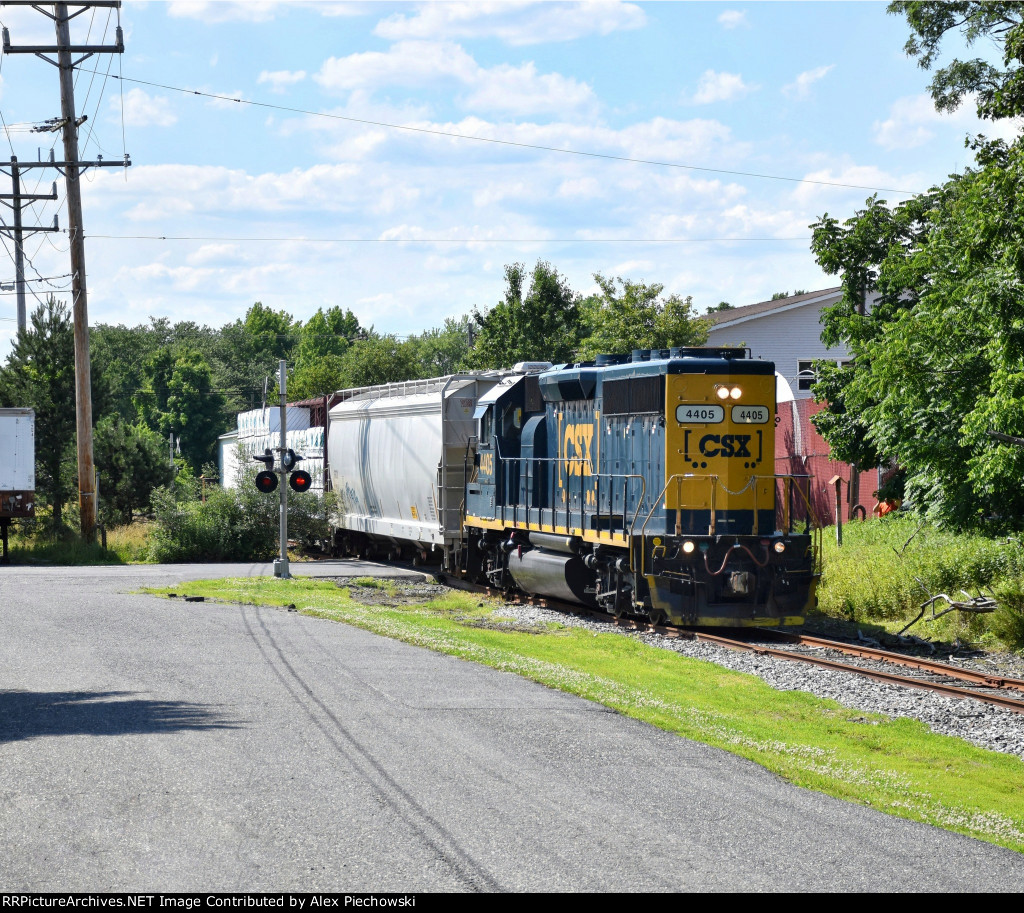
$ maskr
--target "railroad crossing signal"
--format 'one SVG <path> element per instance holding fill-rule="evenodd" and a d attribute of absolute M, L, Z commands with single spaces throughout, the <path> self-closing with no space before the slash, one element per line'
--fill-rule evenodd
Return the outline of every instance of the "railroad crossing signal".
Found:
<path fill-rule="evenodd" d="M 254 455 L 252 459 L 264 463 L 267 468 L 256 475 L 255 484 L 258 490 L 263 493 L 273 493 L 279 485 L 278 474 L 282 475 L 289 473 L 289 486 L 296 492 L 305 492 L 311 487 L 312 479 L 310 473 L 303 470 L 294 470 L 295 465 L 305 457 L 295 453 L 293 449 L 287 449 L 282 452 L 280 470 L 274 470 L 275 457 L 272 450 L 267 447 L 262 455 Z"/>

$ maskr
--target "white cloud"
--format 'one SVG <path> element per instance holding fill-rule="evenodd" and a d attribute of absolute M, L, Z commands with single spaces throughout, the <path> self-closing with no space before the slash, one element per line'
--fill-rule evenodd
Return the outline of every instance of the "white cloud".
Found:
<path fill-rule="evenodd" d="M 306 71 L 295 71 L 279 70 L 281 71 L 262 71 L 258 78 L 258 84 L 269 83 L 273 92 L 278 93 L 283 93 L 288 86 L 294 85 L 304 80 L 306 76 Z"/>
<path fill-rule="evenodd" d="M 531 61 L 518 66 L 502 64 L 487 68 L 481 66 L 460 45 L 448 42 L 402 41 L 392 45 L 387 52 L 366 52 L 327 60 L 313 78 L 325 88 L 334 91 L 377 88 L 394 85 L 409 87 L 448 81 L 461 85 L 468 91 L 460 100 L 464 107 L 477 110 L 503 111 L 518 115 L 537 113 L 559 113 L 593 107 L 596 101 L 593 91 L 589 85 L 557 73 L 539 73 Z"/>
<path fill-rule="evenodd" d="M 910 149 L 926 144 L 935 138 L 937 131 L 945 127 L 954 127 L 957 131 L 1013 141 L 1020 136 L 1022 125 L 1021 119 L 1010 119 L 994 122 L 980 120 L 977 116 L 973 96 L 968 96 L 956 111 L 949 113 L 941 113 L 935 110 L 934 103 L 928 94 L 899 98 L 890 108 L 889 117 L 883 121 L 876 121 L 873 126 L 875 142 L 889 150 Z"/>
<path fill-rule="evenodd" d="M 811 86 L 826 75 L 833 69 L 835 65 L 819 66 L 814 69 L 800 73 L 793 82 L 783 86 L 782 91 L 787 96 L 803 99 L 809 97 Z"/>
<path fill-rule="evenodd" d="M 421 4 L 414 15 L 395 14 L 379 22 L 374 33 L 389 40 L 475 38 L 495 37 L 511 45 L 523 45 L 547 42 L 563 42 L 594 34 L 606 35 L 619 30 L 641 28 L 647 21 L 642 9 L 634 3 L 615 2 L 581 3 L 513 2 L 454 2 Z"/>
<path fill-rule="evenodd" d="M 168 14 L 173 17 L 198 19 L 208 23 L 216 23 L 232 21 L 263 22 L 272 19 L 276 11 L 284 5 L 280 0 L 171 0 L 168 6 Z"/>
<path fill-rule="evenodd" d="M 696 91 L 690 100 L 694 104 L 707 104 L 722 101 L 732 100 L 757 89 L 759 86 L 744 83 L 740 74 L 718 72 L 709 69 L 702 74 Z"/>
<path fill-rule="evenodd" d="M 717 21 L 726 29 L 734 29 L 738 27 L 748 27 L 749 23 L 747 21 L 745 12 L 736 10 L 726 10 L 717 17 Z"/>
<path fill-rule="evenodd" d="M 169 127 L 175 124 L 178 118 L 172 110 L 168 99 L 151 96 L 140 88 L 133 88 L 123 95 L 123 114 L 125 124 L 138 127 L 151 126 Z M 110 107 L 119 117 L 121 112 L 121 100 L 115 97 L 110 99 Z"/>
<path fill-rule="evenodd" d="M 921 192 L 925 189 L 924 180 L 920 175 L 910 174 L 896 175 L 874 166 L 858 165 L 844 161 L 809 172 L 803 175 L 804 182 L 795 186 L 792 196 L 795 201 L 803 205 L 818 207 L 823 198 L 840 196 L 850 199 L 853 205 L 861 204 L 865 196 L 873 189 L 893 191 Z M 828 184 L 850 185 L 846 187 L 835 187 Z"/>
<path fill-rule="evenodd" d="M 169 0 L 168 14 L 176 18 L 190 18 L 213 24 L 233 21 L 252 22 L 258 23 L 273 20 L 278 13 L 285 11 L 290 7 L 302 7 L 314 10 L 321 15 L 330 17 L 363 15 L 372 9 L 372 3 L 362 2 L 327 2 L 323 0 L 308 0 L 304 3 L 297 0 Z"/>

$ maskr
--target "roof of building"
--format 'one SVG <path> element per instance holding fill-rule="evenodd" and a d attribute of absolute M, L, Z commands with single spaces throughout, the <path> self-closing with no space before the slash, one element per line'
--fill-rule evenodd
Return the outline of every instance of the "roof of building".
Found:
<path fill-rule="evenodd" d="M 813 304 L 822 305 L 830 305 L 838 301 L 842 294 L 841 286 L 760 302 L 745 306 L 714 312 L 705 316 L 712 324 L 712 330 L 766 315 Z"/>

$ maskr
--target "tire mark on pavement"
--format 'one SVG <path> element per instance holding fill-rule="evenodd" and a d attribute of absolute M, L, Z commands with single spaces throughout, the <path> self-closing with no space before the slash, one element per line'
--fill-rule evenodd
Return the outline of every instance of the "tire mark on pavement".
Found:
<path fill-rule="evenodd" d="M 473 891 L 501 892 L 505 889 L 458 845 L 454 837 L 400 785 L 358 740 L 350 733 L 337 717 L 309 686 L 284 654 L 257 608 L 239 605 L 243 622 L 247 632 L 277 678 L 322 734 L 380 796 L 398 817 Z M 288 674 L 282 672 L 251 625 L 246 608 L 254 609 L 263 636 Z M 307 701 L 312 702 L 329 721 L 329 726 L 311 709 Z"/>

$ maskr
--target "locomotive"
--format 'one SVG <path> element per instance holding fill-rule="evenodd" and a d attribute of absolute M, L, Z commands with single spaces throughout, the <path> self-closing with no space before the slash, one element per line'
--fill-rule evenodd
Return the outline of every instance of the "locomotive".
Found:
<path fill-rule="evenodd" d="M 806 477 L 775 475 L 776 380 L 773 363 L 752 359 L 743 348 L 675 348 L 599 357 L 593 362 L 558 366 L 524 363 L 512 371 L 473 373 L 341 392 L 343 400 L 329 412 L 328 462 L 339 505 L 334 542 L 341 549 L 355 554 L 412 552 L 417 561 L 437 554 L 446 572 L 504 589 L 551 597 L 655 622 L 689 626 L 793 625 L 801 623 L 820 575 L 820 532 L 813 522 Z"/>

